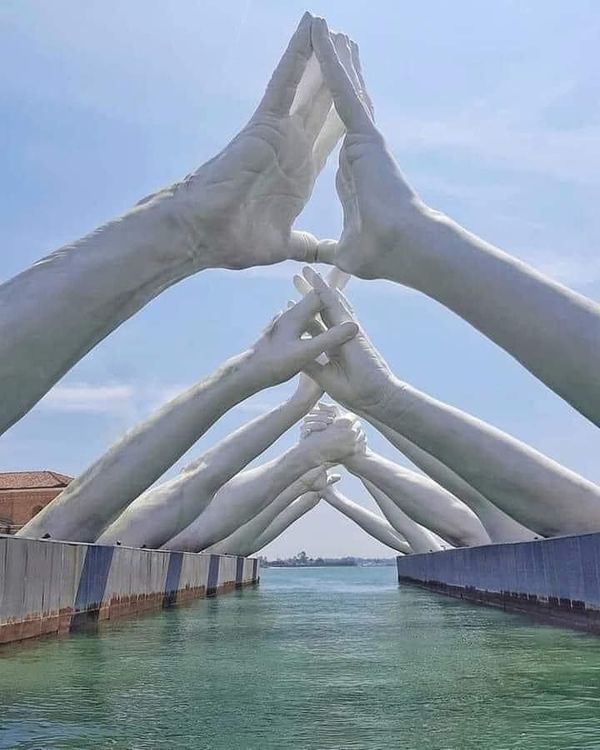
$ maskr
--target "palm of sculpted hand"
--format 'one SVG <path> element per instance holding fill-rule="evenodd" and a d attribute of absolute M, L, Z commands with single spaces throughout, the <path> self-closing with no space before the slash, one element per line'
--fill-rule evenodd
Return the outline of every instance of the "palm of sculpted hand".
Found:
<path fill-rule="evenodd" d="M 315 19 L 313 26 L 313 45 L 326 81 L 332 93 L 336 108 L 348 132 L 340 153 L 340 161 L 336 184 L 344 213 L 344 228 L 338 244 L 328 239 L 320 243 L 318 252 L 319 258 L 336 264 L 340 269 L 364 278 L 389 278 L 388 262 L 391 256 L 397 261 L 397 245 L 405 240 L 402 228 L 413 221 L 420 203 L 402 176 L 395 161 L 387 149 L 383 138 L 375 126 L 372 106 L 363 80 L 357 45 L 347 40 L 334 46 L 326 24 L 322 19 Z"/>
<path fill-rule="evenodd" d="M 346 414 L 339 417 L 335 417 L 328 426 L 326 430 L 305 432 L 302 433 L 302 442 L 307 449 L 313 452 L 315 459 L 321 463 L 336 463 L 347 457 L 365 451 L 365 436 L 357 419 L 352 414 Z"/>
<path fill-rule="evenodd" d="M 201 183 L 204 196 L 199 217 L 207 234 L 211 254 L 215 253 L 215 265 L 230 268 L 241 268 L 250 265 L 270 264 L 291 257 L 301 259 L 314 256 L 316 243 L 311 236 L 303 233 L 295 233 L 292 240 L 291 226 L 310 196 L 316 177 L 316 170 L 312 157 L 312 144 L 304 130 L 302 121 L 296 116 L 275 117 L 266 114 L 256 116 L 220 155 L 194 175 L 192 182 Z"/>
<path fill-rule="evenodd" d="M 328 352 L 329 363 L 323 366 L 317 362 L 310 363 L 305 370 L 331 397 L 357 411 L 368 411 L 384 402 L 391 389 L 393 377 L 385 361 L 363 332 L 348 301 L 340 291 L 330 288 L 321 277 L 321 276 L 308 267 L 304 271 L 306 285 L 302 288 L 306 291 L 310 289 L 319 296 L 322 305 L 321 316 L 328 329 L 344 324 L 354 323 L 358 329 L 357 335 L 341 347 Z"/>
<path fill-rule="evenodd" d="M 331 95 L 324 83 L 311 46 L 311 16 L 306 13 L 274 73 L 259 107 L 248 124 L 223 151 L 187 179 L 185 183 L 192 199 L 199 198 L 195 214 L 201 238 L 216 267 L 238 268 L 274 263 L 286 259 L 315 260 L 318 243 L 314 236 L 304 232 L 292 231 L 291 227 L 310 196 L 318 172 L 344 129 L 331 107 Z"/>
<path fill-rule="evenodd" d="M 300 481 L 305 487 L 305 492 L 312 492 L 320 494 L 326 490 L 327 488 L 340 480 L 341 476 L 337 474 L 333 474 L 329 475 L 324 467 L 319 467 L 308 472 L 302 477 Z"/>
<path fill-rule="evenodd" d="M 333 327 L 309 339 L 303 339 L 302 335 L 313 318 L 323 306 L 317 293 L 311 292 L 297 304 L 276 316 L 251 349 L 251 382 L 247 385 L 254 392 L 262 388 L 284 382 L 294 376 L 308 363 L 325 351 L 336 348 L 356 334 L 358 328 L 353 322 L 346 322 L 342 325 Z M 314 392 L 319 390 L 307 382 L 307 389 L 311 387 Z M 308 390 L 301 391 L 306 395 Z"/>

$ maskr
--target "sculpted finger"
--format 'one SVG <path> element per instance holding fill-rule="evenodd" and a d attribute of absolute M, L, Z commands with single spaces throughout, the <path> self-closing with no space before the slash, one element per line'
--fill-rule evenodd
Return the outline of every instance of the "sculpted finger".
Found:
<path fill-rule="evenodd" d="M 351 277 L 351 275 L 337 268 L 333 268 L 329 273 L 326 280 L 327 285 L 331 288 L 335 288 L 339 290 L 344 289 Z"/>
<path fill-rule="evenodd" d="M 324 124 L 314 143 L 312 152 L 313 160 L 317 175 L 321 172 L 329 156 L 345 132 L 345 127 L 335 108 L 331 107 Z"/>
<path fill-rule="evenodd" d="M 312 18 L 309 13 L 305 13 L 300 22 L 270 80 L 264 95 L 255 113 L 261 115 L 268 114 L 278 116 L 285 116 L 289 114 L 297 89 L 312 53 L 311 44 L 311 28 Z"/>
<path fill-rule="evenodd" d="M 335 416 L 339 415 L 339 408 L 334 404 L 328 403 L 320 401 L 309 414 L 327 414 Z"/>
<path fill-rule="evenodd" d="M 331 93 L 323 78 L 320 65 L 314 53 L 310 59 L 293 104 L 290 110 L 291 114 L 299 114 L 304 122 L 304 129 L 309 140 L 313 145 L 324 126 L 333 105 Z M 346 35 L 331 33 L 334 44 L 343 45 L 347 40 Z M 301 91 L 304 95 L 300 97 Z"/>
<path fill-rule="evenodd" d="M 325 323 L 336 325 L 348 320 L 348 314 L 339 299 L 337 291 L 330 288 L 318 273 L 309 267 L 303 269 L 304 276 L 318 296 L 321 302 Z"/>
<path fill-rule="evenodd" d="M 363 102 L 367 107 L 373 120 L 375 119 L 373 103 L 367 89 L 363 74 L 358 45 L 354 41 L 350 40 L 350 44 L 351 56 L 354 69 L 358 77 L 359 85 L 359 93 Z"/>
<path fill-rule="evenodd" d="M 323 85 L 315 96 L 312 102 L 311 107 L 304 120 L 305 131 L 308 139 L 313 147 L 325 125 L 333 104 L 331 94 L 327 86 Z M 324 159 L 330 154 L 328 152 Z"/>
<path fill-rule="evenodd" d="M 308 294 L 286 311 L 282 316 L 285 320 L 285 324 L 293 330 L 295 334 L 299 336 L 306 331 L 308 323 L 321 309 L 322 303 L 319 297 L 313 289 Z"/>
<path fill-rule="evenodd" d="M 315 360 L 305 363 L 302 369 L 304 373 L 313 379 L 324 391 L 331 387 L 335 385 L 335 374 L 332 370 L 331 364 L 323 365 Z"/>
<path fill-rule="evenodd" d="M 290 115 L 295 115 L 301 118 L 303 123 L 309 115 L 313 100 L 323 86 L 324 82 L 318 61 L 315 55 L 311 54 L 304 70 L 289 111 Z"/>
<path fill-rule="evenodd" d="M 311 415 L 305 418 L 303 422 L 305 426 L 316 424 L 323 425 L 327 426 L 333 423 L 334 419 L 333 417 L 325 415 L 316 415 Z"/>
<path fill-rule="evenodd" d="M 370 133 L 373 129 L 373 124 L 370 117 L 353 85 L 350 77 L 339 59 L 326 23 L 324 19 L 314 18 L 312 24 L 312 38 L 313 48 L 320 64 L 324 79 L 330 89 L 337 112 L 348 130 L 357 133 Z"/>
<path fill-rule="evenodd" d="M 300 117 L 308 140 L 312 147 L 324 126 L 333 103 L 331 94 L 323 79 L 320 66 L 314 54 L 309 60 L 290 109 L 290 114 Z"/>
<path fill-rule="evenodd" d="M 361 87 L 357 72 L 354 67 L 349 39 L 344 35 L 339 35 L 333 41 L 336 52 L 340 61 L 352 83 L 354 89 L 363 102 L 361 95 Z"/>
<path fill-rule="evenodd" d="M 335 264 L 335 259 L 338 246 L 338 241 L 331 239 L 325 239 L 318 242 L 316 254 L 316 260 L 315 262 L 333 265 Z"/>
<path fill-rule="evenodd" d="M 311 361 L 322 353 L 326 353 L 333 349 L 333 350 L 354 338 L 358 332 L 358 326 L 352 322 L 344 322 L 333 327 L 324 333 L 314 338 L 299 341 L 298 345 L 307 361 Z"/>
<path fill-rule="evenodd" d="M 303 277 L 296 273 L 293 277 L 293 282 L 294 286 L 299 293 L 304 296 L 309 293 L 313 289 L 310 285 Z"/>
<path fill-rule="evenodd" d="M 292 230 L 288 244 L 287 253 L 287 258 L 307 263 L 312 263 L 317 261 L 319 243 L 316 237 L 310 233 L 302 231 Z"/>
<path fill-rule="evenodd" d="M 305 332 L 313 336 L 317 336 L 323 333 L 328 329 L 326 327 L 318 318 L 314 317 L 309 319 L 306 325 Z M 288 301 L 287 306 L 288 310 L 292 309 L 297 304 L 293 301 Z"/>

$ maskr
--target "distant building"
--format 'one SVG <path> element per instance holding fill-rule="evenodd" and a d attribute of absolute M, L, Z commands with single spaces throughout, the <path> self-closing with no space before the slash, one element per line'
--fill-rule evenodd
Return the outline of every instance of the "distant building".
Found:
<path fill-rule="evenodd" d="M 0 533 L 14 534 L 68 486 L 73 477 L 51 471 L 31 471 L 27 472 L 12 472 L 0 473 Z"/>

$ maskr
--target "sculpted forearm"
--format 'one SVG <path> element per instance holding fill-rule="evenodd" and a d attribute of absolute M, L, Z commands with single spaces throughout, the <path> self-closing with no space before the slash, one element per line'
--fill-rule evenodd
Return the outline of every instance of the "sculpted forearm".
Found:
<path fill-rule="evenodd" d="M 409 516 L 383 492 L 375 485 L 365 478 L 361 478 L 362 483 L 373 498 L 392 527 L 406 539 L 414 553 L 424 553 L 446 549 L 450 546 L 439 537 L 428 529 L 417 523 Z"/>
<path fill-rule="evenodd" d="M 405 538 L 399 535 L 389 522 L 347 498 L 340 491 L 333 489 L 328 489 L 323 495 L 323 499 L 355 523 L 374 538 L 395 550 L 406 554 L 412 551 L 411 547 Z"/>
<path fill-rule="evenodd" d="M 391 260 L 387 278 L 410 285 L 433 298 L 466 320 L 517 359 L 538 378 L 596 424 L 600 424 L 600 379 L 596 376 L 600 370 L 600 307 L 594 302 L 555 282 L 524 263 L 475 236 L 442 214 L 425 208 L 411 233 L 410 262 L 402 256 L 406 245 L 397 248 L 397 264 Z M 406 267 L 411 269 L 407 279 Z"/>
<path fill-rule="evenodd" d="M 366 278 L 386 278 L 417 289 L 435 299 L 470 323 L 517 359 L 537 377 L 597 425 L 600 421 L 600 307 L 470 233 L 443 214 L 428 207 L 407 183 L 376 126 L 356 47 L 345 58 L 337 53 L 325 21 L 315 21 L 312 33 L 315 52 L 347 133 L 341 152 L 337 179 L 338 193 L 344 207 L 344 229 L 338 245 L 322 243 L 323 253 L 341 269 Z"/>
<path fill-rule="evenodd" d="M 317 401 L 319 393 L 315 391 L 304 397 L 293 396 L 274 409 L 241 427 L 204 454 L 197 463 L 201 464 L 206 483 L 216 491 L 255 458 L 262 453 L 307 413 Z M 194 463 L 189 468 L 194 469 Z"/>
<path fill-rule="evenodd" d="M 114 519 L 149 487 L 193 445 L 206 430 L 225 412 L 248 395 L 246 371 L 249 365 L 249 355 L 241 355 L 230 360 L 210 376 L 166 404 L 145 421 L 130 431 L 105 454 L 82 474 L 60 495 L 19 531 L 20 536 L 38 538 L 48 534 L 52 539 L 93 542 Z"/>
<path fill-rule="evenodd" d="M 260 512 L 229 535 L 206 550 L 218 554 L 228 554 L 247 555 L 251 554 L 255 547 L 256 541 L 281 512 L 306 491 L 306 484 L 302 478 L 294 482 L 282 492 Z"/>
<path fill-rule="evenodd" d="M 146 198 L 125 215 L 42 260 L 0 288 L 0 431 L 4 431 L 38 401 L 51 386 L 96 344 L 168 286 L 204 268 L 240 268 L 280 262 L 285 259 L 310 260 L 316 258 L 317 240 L 313 235 L 290 228 L 310 196 L 316 178 L 343 127 L 336 116 L 331 116 L 331 98 L 324 86 L 318 64 L 306 69 L 312 55 L 311 36 L 312 16 L 305 14 L 274 72 L 265 93 L 251 119 L 223 150 L 180 182 Z M 341 35 L 336 44 L 347 43 Z"/>
<path fill-rule="evenodd" d="M 427 478 L 406 469 L 368 450 L 365 455 L 354 457 L 346 465 L 349 471 L 379 488 L 415 521 L 431 530 L 455 546 L 469 546 L 489 543 L 490 539 L 478 518 L 466 505 Z"/>
<path fill-rule="evenodd" d="M 20 418 L 85 354 L 119 325 L 170 285 L 203 267 L 202 243 L 190 234 L 189 225 L 180 219 L 176 199 L 166 191 L 73 244 L 65 247 L 46 257 L 0 287 L 0 433 Z"/>
<path fill-rule="evenodd" d="M 291 525 L 308 512 L 318 505 L 320 498 L 317 492 L 308 492 L 293 502 L 286 508 L 274 519 L 260 536 L 255 540 L 251 549 L 247 554 L 253 554 L 261 550 L 268 544 L 278 537 Z"/>
<path fill-rule="evenodd" d="M 385 405 L 376 406 L 366 418 L 372 417 L 400 433 L 453 471 L 495 505 L 520 523 L 542 535 L 552 536 L 558 534 L 587 532 L 600 528 L 600 488 L 509 435 L 476 418 L 418 391 L 397 380 Z"/>
<path fill-rule="evenodd" d="M 523 526 L 494 505 L 479 492 L 472 487 L 457 474 L 431 455 L 417 446 L 402 435 L 376 419 L 370 418 L 372 425 L 377 429 L 400 451 L 429 477 L 472 509 L 480 519 L 492 541 L 497 543 L 532 540 L 538 537 L 536 533 Z"/>
<path fill-rule="evenodd" d="M 204 511 L 179 531 L 167 538 L 163 544 L 164 549 L 191 551 L 199 551 L 221 540 L 261 511 L 291 484 L 317 465 L 308 451 L 296 446 L 279 457 L 259 467 L 244 471 L 222 487 L 214 496 Z"/>

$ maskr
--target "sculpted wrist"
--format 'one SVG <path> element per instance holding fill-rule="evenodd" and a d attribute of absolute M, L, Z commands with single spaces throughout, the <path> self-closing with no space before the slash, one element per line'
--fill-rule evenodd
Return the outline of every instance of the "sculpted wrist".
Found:
<path fill-rule="evenodd" d="M 148 204 L 148 208 L 155 210 L 160 214 L 160 220 L 171 238 L 181 261 L 193 268 L 194 272 L 209 268 L 217 267 L 212 256 L 210 243 L 206 226 L 208 217 L 203 217 L 202 197 L 198 195 L 198 190 L 189 185 L 186 180 L 145 199 L 138 206 Z"/>
<path fill-rule="evenodd" d="M 353 475 L 359 475 L 367 462 L 368 464 L 371 455 L 373 455 L 368 447 L 363 453 L 356 453 L 343 459 L 342 463 Z"/>

